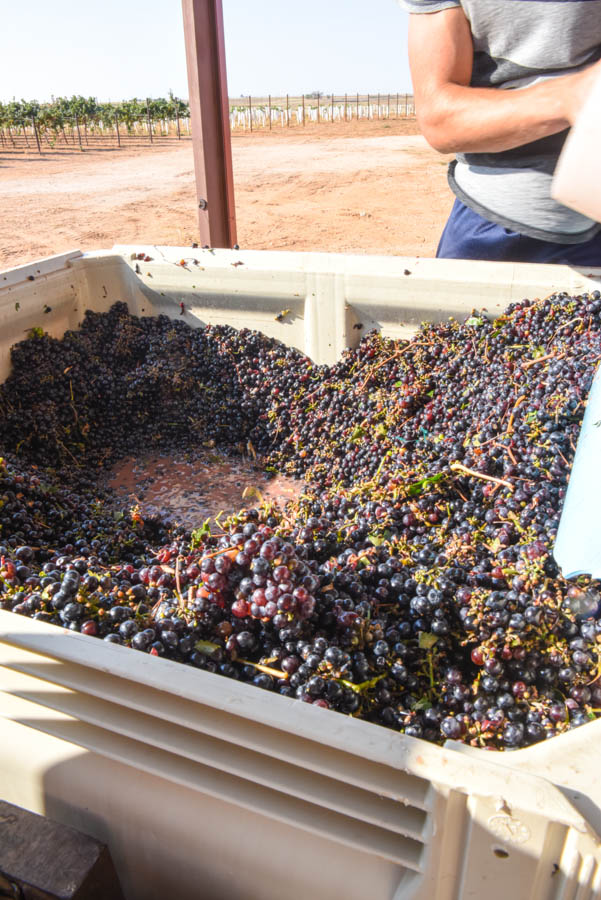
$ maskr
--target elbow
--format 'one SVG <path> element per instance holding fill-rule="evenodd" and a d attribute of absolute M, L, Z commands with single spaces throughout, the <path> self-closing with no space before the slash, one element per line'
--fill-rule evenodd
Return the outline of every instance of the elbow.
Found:
<path fill-rule="evenodd" d="M 442 154 L 450 154 L 461 151 L 460 136 L 454 133 L 450 116 L 433 110 L 421 110 L 417 109 L 417 122 L 421 134 L 433 149 Z"/>

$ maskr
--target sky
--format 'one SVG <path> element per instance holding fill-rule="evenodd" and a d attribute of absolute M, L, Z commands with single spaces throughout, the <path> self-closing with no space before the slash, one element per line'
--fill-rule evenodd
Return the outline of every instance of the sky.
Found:
<path fill-rule="evenodd" d="M 0 101 L 19 99 L 46 101 L 53 96 L 80 94 L 103 101 L 150 96 L 165 96 L 171 89 L 176 96 L 188 98 L 181 4 L 180 0 L 37 0 L 0 0 L 3 38 L 0 60 Z M 407 15 L 394 0 L 223 0 L 229 97 L 298 94 L 319 91 L 327 94 L 409 92 L 411 88 L 407 59 Z"/>

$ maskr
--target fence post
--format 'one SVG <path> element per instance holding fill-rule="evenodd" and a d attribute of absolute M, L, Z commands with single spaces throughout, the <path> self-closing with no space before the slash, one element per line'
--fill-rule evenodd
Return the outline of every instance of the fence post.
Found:
<path fill-rule="evenodd" d="M 179 113 L 178 106 L 178 102 L 177 98 L 174 98 L 175 102 L 175 106 L 176 124 L 178 140 L 181 140 L 181 133 Z"/>
<path fill-rule="evenodd" d="M 368 92 L 367 97 L 367 115 L 368 121 L 371 120 L 370 100 L 370 95 Z"/>
<path fill-rule="evenodd" d="M 405 94 L 405 112 L 404 114 L 406 118 L 408 115 L 408 96 L 409 95 Z"/>
<path fill-rule="evenodd" d="M 249 109 L 249 113 L 250 131 L 252 132 L 253 128 L 252 119 L 252 102 L 251 95 L 249 95 L 248 102 Z"/>
<path fill-rule="evenodd" d="M 302 98 L 302 123 L 304 127 L 305 125 L 305 96 L 303 93 Z"/>
<path fill-rule="evenodd" d="M 149 133 L 149 137 L 150 143 L 153 143 L 152 124 L 151 120 L 149 102 L 149 98 L 147 98 L 147 120 Z"/>
<path fill-rule="evenodd" d="M 398 120 L 399 116 L 399 95 L 397 92 L 396 97 L 396 117 Z"/>
<path fill-rule="evenodd" d="M 317 124 L 320 124 L 320 94 L 321 93 L 317 92 Z"/>
<path fill-rule="evenodd" d="M 333 124 L 334 120 L 334 94 L 332 94 L 331 97 L 331 121 Z"/>
<path fill-rule="evenodd" d="M 390 118 L 390 94 L 388 94 L 387 113 L 387 118 Z"/>
<path fill-rule="evenodd" d="M 286 98 L 286 109 L 287 113 L 286 117 L 287 127 L 291 126 L 290 125 L 289 103 L 289 96 L 287 93 Z"/>
<path fill-rule="evenodd" d="M 268 104 L 269 124 L 269 128 L 271 131 L 272 127 L 272 122 L 271 118 L 272 112 L 271 99 L 271 95 L 268 95 Z"/>
<path fill-rule="evenodd" d="M 118 113 L 116 109 L 114 114 L 116 131 L 117 138 L 118 148 L 121 148 L 121 144 L 119 126 Z"/>
<path fill-rule="evenodd" d="M 344 111 L 344 117 L 345 123 L 347 120 L 347 109 L 348 97 L 346 93 L 345 92 Z"/>
<path fill-rule="evenodd" d="M 41 155 L 42 152 L 38 133 L 35 118 L 35 116 L 32 116 L 32 124 L 34 133 L 36 140 L 38 151 Z"/>
<path fill-rule="evenodd" d="M 380 119 L 380 95 L 378 92 L 377 97 L 377 118 Z"/>

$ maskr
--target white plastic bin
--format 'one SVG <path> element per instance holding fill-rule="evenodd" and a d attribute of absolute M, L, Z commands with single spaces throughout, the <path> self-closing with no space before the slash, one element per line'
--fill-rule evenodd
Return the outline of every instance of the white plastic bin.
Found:
<path fill-rule="evenodd" d="M 488 900 L 585 900 L 601 896 L 601 720 L 524 751 L 495 754 L 448 742 L 444 748 L 217 676 L 0 611 L 0 797 L 82 829 L 108 844 L 128 900 L 222 900 L 274 900 L 312 897 L 318 900 L 465 900 L 484 897 Z M 331 362 L 365 330 L 376 326 L 393 337 L 411 332 L 421 320 L 463 316 L 478 307 L 497 315 L 510 300 L 539 297 L 561 289 L 573 294 L 601 287 L 601 271 L 592 273 L 561 267 L 310 254 L 193 250 L 187 248 L 119 247 L 107 252 L 68 254 L 0 274 L 0 379 L 9 373 L 9 348 L 35 326 L 58 336 L 79 324 L 86 309 L 104 310 L 124 299 L 133 313 L 181 315 L 193 326 L 210 322 L 257 328 L 304 350 L 318 362 Z M 131 258 L 143 252 L 153 260 L 145 263 Z"/>

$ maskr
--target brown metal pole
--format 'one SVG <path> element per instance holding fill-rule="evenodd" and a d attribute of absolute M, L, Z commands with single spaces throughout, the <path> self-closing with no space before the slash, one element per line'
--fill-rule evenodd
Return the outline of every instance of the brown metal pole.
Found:
<path fill-rule="evenodd" d="M 237 243 L 230 122 L 229 115 L 222 0 L 182 0 L 191 117 L 201 244 L 213 247 L 232 247 Z"/>

